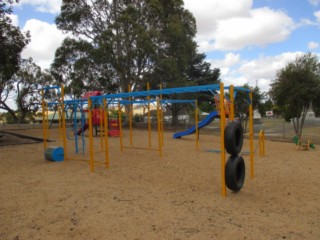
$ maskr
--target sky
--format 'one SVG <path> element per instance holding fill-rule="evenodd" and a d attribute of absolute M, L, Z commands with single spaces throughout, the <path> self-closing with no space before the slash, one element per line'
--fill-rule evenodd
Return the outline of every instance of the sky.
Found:
<path fill-rule="evenodd" d="M 197 34 L 195 39 L 198 45 L 198 52 L 207 54 L 206 60 L 211 63 L 211 68 L 221 68 L 221 79 L 225 85 L 233 84 L 237 86 L 247 84 L 253 87 L 257 86 L 263 91 L 269 91 L 271 82 L 275 79 L 277 71 L 301 54 L 311 52 L 320 56 L 320 0 L 184 0 L 185 6 L 195 17 L 197 24 Z M 32 57 L 37 64 L 43 68 L 49 68 L 53 60 L 55 51 L 61 44 L 66 35 L 59 31 L 54 22 L 55 18 L 59 13 L 62 0 L 20 0 L 19 4 L 15 5 L 12 17 L 13 23 L 20 27 L 22 31 L 31 31 L 31 41 L 21 54 L 25 58 Z"/>

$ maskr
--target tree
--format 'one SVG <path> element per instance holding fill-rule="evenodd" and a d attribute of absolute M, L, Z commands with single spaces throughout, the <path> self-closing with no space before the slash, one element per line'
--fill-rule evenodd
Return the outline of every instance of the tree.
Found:
<path fill-rule="evenodd" d="M 28 116 L 35 114 L 38 110 L 41 105 L 41 97 L 42 99 L 41 93 L 39 89 L 45 85 L 49 84 L 53 80 L 51 74 L 42 72 L 40 67 L 35 64 L 31 58 L 27 59 L 24 59 L 21 61 L 20 68 L 17 72 L 13 77 L 13 79 L 15 86 L 16 103 L 17 107 L 16 117 L 12 117 L 16 120 L 18 120 L 21 122 Z"/>
<path fill-rule="evenodd" d="M 197 85 L 218 84 L 220 81 L 220 69 L 215 68 L 211 70 L 211 66 L 210 63 L 206 62 L 205 59 L 205 54 L 196 54 L 195 58 L 192 61 L 189 66 L 188 75 L 188 79 L 191 80 L 193 85 Z M 213 111 L 215 107 L 214 105 L 214 101 L 213 96 L 211 92 L 203 92 L 195 94 L 194 93 L 194 98 L 198 100 L 198 104 L 201 111 L 208 112 L 209 112 Z"/>
<path fill-rule="evenodd" d="M 281 109 L 287 121 L 292 120 L 296 136 L 300 139 L 302 134 L 305 117 L 311 103 L 317 105 L 316 99 L 319 99 L 320 93 L 320 63 L 318 58 L 315 54 L 307 53 L 296 57 L 296 59 L 289 63 L 282 69 L 278 71 L 277 76 L 271 86 L 272 86 L 270 93 L 275 102 Z"/>
<path fill-rule="evenodd" d="M 204 54 L 198 54 L 196 50 L 197 46 L 194 40 L 196 29 L 195 19 L 189 11 L 183 8 L 183 0 L 115 0 L 111 1 L 99 0 L 92 1 L 86 0 L 63 0 L 60 15 L 55 19 L 58 28 L 71 33 L 77 38 L 75 42 L 85 42 L 92 47 L 81 48 L 87 53 L 87 58 L 93 61 L 95 65 L 104 64 L 107 68 L 98 67 L 109 72 L 101 75 L 109 76 L 104 83 L 113 86 L 118 86 L 118 91 L 126 92 L 130 83 L 132 92 L 146 89 L 146 85 L 148 81 L 153 89 L 159 88 L 160 83 L 165 88 L 191 85 L 209 79 L 214 82 L 218 79 L 220 72 L 216 70 L 212 71 L 208 64 L 204 62 Z M 65 69 L 70 73 L 62 72 L 65 78 L 60 75 L 60 79 L 72 79 L 74 86 L 81 86 L 81 74 L 74 75 L 74 67 Z M 55 69 L 61 69 L 64 65 L 63 54 L 56 52 Z M 173 105 L 174 120 L 180 109 L 179 105 Z M 71 66 L 75 60 L 71 57 L 66 66 Z M 174 100 L 179 96 L 169 96 Z M 195 81 L 195 74 L 200 79 Z M 77 52 L 80 48 L 72 48 Z M 63 57 L 59 61 L 59 55 Z M 93 54 L 88 52 L 98 53 Z"/>
<path fill-rule="evenodd" d="M 12 119 L 12 122 L 22 122 L 27 118 L 25 117 L 35 114 L 41 104 L 41 98 L 40 87 L 51 82 L 53 77 L 48 73 L 42 73 L 41 68 L 34 63 L 31 58 L 20 60 L 19 70 L 11 77 L 6 86 L 8 90 L 8 96 L 11 95 L 15 101 L 18 110 L 14 110 L 7 105 L 2 109 L 6 109 L 10 115 L 10 119 Z"/>
<path fill-rule="evenodd" d="M 9 16 L 12 12 L 11 4 L 19 1 L 10 1 L 10 0 L 5 3 L 0 3 L 0 109 L 6 110 L 12 115 L 13 119 L 15 114 L 11 106 L 9 106 L 8 101 L 10 99 L 12 91 L 14 88 L 14 82 L 12 76 L 18 71 L 21 58 L 21 53 L 23 49 L 28 43 L 30 39 L 29 33 L 23 34 L 18 27 L 13 26 L 11 20 Z"/>
<path fill-rule="evenodd" d="M 84 91 L 95 90 L 108 91 L 115 92 L 118 86 L 112 79 L 114 73 L 110 64 L 101 62 L 101 58 L 98 56 L 100 53 L 89 43 L 81 39 L 77 40 L 69 38 L 66 38 L 61 45 L 56 51 L 54 61 L 51 66 L 51 73 L 56 80 L 55 84 L 58 85 L 65 84 L 65 92 L 71 94 L 73 98 L 78 98 L 82 96 Z"/>
<path fill-rule="evenodd" d="M 205 61 L 205 54 L 199 54 L 197 52 L 188 65 L 187 72 L 185 76 L 184 82 L 185 82 L 184 86 L 189 85 L 193 85 L 191 86 L 197 85 L 216 84 L 220 82 L 220 69 L 216 69 L 216 68 L 212 70 L 209 63 Z M 175 99 L 198 99 L 198 105 L 201 111 L 209 112 L 214 109 L 214 103 L 213 96 L 211 92 L 203 92 L 199 93 L 187 94 L 182 94 L 170 96 L 165 96 L 166 98 Z M 176 125 L 178 121 L 178 114 L 184 109 L 188 109 L 192 106 L 184 104 L 172 104 L 167 106 L 172 113 L 172 124 Z M 176 86 L 170 86 L 173 87 L 178 87 Z M 176 84 L 178 83 L 174 82 Z"/>

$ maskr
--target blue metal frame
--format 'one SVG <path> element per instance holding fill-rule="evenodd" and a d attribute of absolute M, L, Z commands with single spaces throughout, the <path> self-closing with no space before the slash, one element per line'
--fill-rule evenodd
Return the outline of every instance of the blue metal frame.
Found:
<path fill-rule="evenodd" d="M 213 84 L 211 85 L 192 86 L 186 87 L 170 88 L 154 90 L 145 91 L 131 92 L 112 94 L 106 94 L 98 96 L 93 96 L 89 98 L 93 101 L 97 103 L 101 103 L 103 99 L 108 100 L 108 104 L 114 101 L 116 102 L 121 101 L 125 100 L 114 100 L 117 99 L 121 99 L 133 97 L 140 97 L 155 96 L 164 95 L 177 94 L 188 93 L 205 92 L 209 92 L 213 93 L 220 89 L 220 84 Z M 65 100 L 64 103 L 67 104 L 72 104 L 81 102 L 83 104 L 87 103 L 88 99 L 78 99 L 76 100 Z M 249 93 L 252 91 L 246 88 L 240 87 L 234 87 L 235 95 L 236 97 L 237 91 L 241 91 Z M 192 100 L 168 100 L 172 103 L 183 103 L 183 101 L 194 101 Z M 58 87 L 47 87 L 46 89 L 55 89 Z M 231 86 L 226 86 L 228 87 L 224 87 L 225 90 L 229 90 Z M 55 102 L 51 102 L 47 104 L 58 104 Z M 135 102 L 130 101 L 134 104 Z"/>

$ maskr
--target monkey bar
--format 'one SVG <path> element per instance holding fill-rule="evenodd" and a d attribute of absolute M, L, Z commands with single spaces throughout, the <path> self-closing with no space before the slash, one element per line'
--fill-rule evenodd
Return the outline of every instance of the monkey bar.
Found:
<path fill-rule="evenodd" d="M 234 100 L 238 91 L 246 92 L 247 94 L 249 105 L 250 133 L 249 131 L 250 139 L 250 174 L 252 179 L 254 177 L 253 132 L 253 120 L 252 97 L 252 91 L 248 88 L 228 86 L 224 87 L 223 83 L 218 84 L 172 88 L 168 88 L 162 89 L 162 87 L 158 90 L 149 90 L 149 84 L 146 91 L 131 92 L 129 86 L 129 91 L 125 93 L 107 94 L 96 96 L 90 96 L 86 99 L 68 100 L 64 100 L 64 91 L 62 86 L 59 101 L 55 104 L 61 104 L 61 109 L 65 111 L 65 106 L 80 103 L 82 107 L 84 104 L 88 104 L 89 112 L 89 117 L 90 161 L 89 159 L 91 171 L 94 171 L 94 164 L 92 138 L 92 121 L 91 117 L 92 111 L 92 107 L 94 103 L 103 103 L 103 108 L 107 109 L 109 103 L 118 102 L 118 109 L 120 109 L 120 104 L 126 104 L 141 103 L 141 101 L 136 101 L 146 96 L 147 100 L 141 100 L 149 104 L 154 101 L 150 99 L 151 96 L 159 98 L 156 99 L 158 112 L 157 118 L 160 119 L 159 107 L 160 103 L 176 103 L 191 100 L 162 100 L 162 95 L 168 95 L 188 93 L 209 92 L 214 95 L 219 92 L 219 99 L 220 103 L 224 103 L 225 101 L 224 91 L 228 89 L 230 96 L 230 108 L 229 119 L 234 121 Z M 226 119 L 225 104 L 220 104 L 219 109 L 220 115 L 221 147 L 221 160 L 222 196 L 226 196 L 225 167 L 225 162 L 226 156 L 224 138 L 224 131 L 226 127 Z M 47 87 L 42 90 L 42 102 L 43 116 L 45 116 L 44 111 L 50 103 L 44 103 L 44 94 L 47 90 L 54 89 L 59 89 L 59 87 Z M 106 138 L 105 145 L 105 162 L 107 169 L 109 165 L 107 136 Z M 66 135 L 64 114 L 62 112 L 62 123 L 64 136 Z M 45 123 L 44 125 L 44 145 L 46 149 L 46 142 L 47 136 Z M 67 159 L 66 146 L 66 138 L 64 137 L 64 153 L 65 159 Z M 160 157 L 162 148 L 161 141 L 159 133 L 159 147 Z M 158 120 L 158 133 L 161 127 Z M 105 122 L 107 118 L 105 110 Z M 45 117 L 43 117 L 43 122 L 45 122 Z M 105 132 L 107 127 L 105 123 Z M 120 126 L 121 124 L 121 117 L 120 119 Z"/>

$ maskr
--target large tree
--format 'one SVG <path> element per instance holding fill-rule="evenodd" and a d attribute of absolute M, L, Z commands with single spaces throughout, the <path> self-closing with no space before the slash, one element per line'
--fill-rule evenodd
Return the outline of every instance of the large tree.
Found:
<path fill-rule="evenodd" d="M 320 98 L 320 63 L 318 58 L 315 54 L 308 53 L 296 57 L 296 59 L 289 63 L 282 69 L 278 71 L 277 76 L 272 85 L 270 94 L 275 102 L 281 109 L 284 115 L 285 119 L 289 121 L 291 119 L 294 127 L 296 136 L 300 139 L 302 134 L 303 127 L 307 111 L 312 103 L 316 106 L 318 104 L 316 100 Z"/>
<path fill-rule="evenodd" d="M 41 93 L 39 89 L 45 85 L 52 83 L 52 77 L 48 72 L 43 72 L 39 66 L 35 64 L 31 58 L 27 59 L 23 59 L 20 64 L 20 69 L 14 74 L 12 78 L 15 85 L 15 91 L 17 109 L 16 114 L 16 119 L 21 122 L 29 115 L 34 115 L 38 110 L 41 105 Z"/>
<path fill-rule="evenodd" d="M 102 63 L 109 63 L 112 68 L 116 73 L 115 77 L 119 83 L 120 91 L 125 92 L 130 83 L 134 90 L 140 90 L 145 86 L 147 81 L 154 87 L 159 87 L 160 82 L 166 87 L 185 84 L 186 76 L 189 65 L 195 57 L 196 51 L 196 44 L 193 39 L 196 32 L 196 27 L 195 20 L 191 13 L 183 8 L 183 1 L 179 0 L 147 0 L 141 1 L 131 0 L 115 0 L 111 1 L 99 0 L 92 1 L 84 0 L 64 0 L 62 4 L 60 15 L 56 18 L 58 28 L 71 33 L 75 36 L 86 40 L 91 44 L 93 48 L 98 50 L 101 54 L 94 57 L 100 58 Z"/>
<path fill-rule="evenodd" d="M 164 88 L 200 84 L 204 81 L 212 83 L 216 83 L 219 77 L 219 71 L 210 69 L 209 65 L 204 60 L 205 55 L 197 53 L 197 46 L 194 40 L 196 29 L 195 19 L 189 11 L 183 8 L 183 0 L 115 0 L 111 1 L 99 0 L 63 0 L 60 14 L 56 19 L 58 28 L 71 33 L 79 39 L 75 41 L 86 41 L 98 55 L 88 54 L 96 66 L 100 64 L 107 64 L 108 73 L 103 75 L 110 76 L 104 84 L 110 80 L 113 87 L 116 82 L 119 87 L 117 91 L 126 92 L 130 83 L 132 92 L 145 89 L 147 81 L 151 84 L 151 88 L 156 89 L 161 83 Z M 59 69 L 64 63 L 56 58 L 55 68 Z M 181 108 L 177 105 L 172 108 L 175 117 Z M 74 60 L 70 58 L 68 65 Z M 170 96 L 170 98 L 177 98 L 177 96 Z M 86 76 L 81 74 L 75 74 L 79 76 Z"/>
<path fill-rule="evenodd" d="M 14 119 L 15 114 L 13 108 L 8 103 L 8 102 L 12 96 L 12 92 L 14 89 L 14 84 L 13 75 L 18 71 L 21 59 L 21 53 L 24 47 L 26 46 L 30 39 L 29 33 L 23 34 L 18 27 L 14 26 L 9 16 L 12 12 L 11 4 L 19 1 L 10 1 L 10 0 L 5 3 L 0 3 L 0 108 L 9 112 Z"/>
<path fill-rule="evenodd" d="M 41 87 L 51 82 L 52 82 L 52 76 L 48 73 L 42 72 L 40 67 L 35 64 L 31 58 L 29 59 L 24 59 L 20 60 L 19 69 L 11 76 L 10 80 L 6 82 L 7 91 L 7 95 L 10 96 L 14 103 L 15 103 L 16 109 L 11 107 L 5 103 L 3 109 L 7 110 L 13 123 L 22 122 L 28 117 L 36 113 L 38 109 L 41 104 L 41 93 L 39 90 Z"/>
<path fill-rule="evenodd" d="M 89 42 L 82 40 L 77 40 L 70 38 L 66 38 L 60 47 L 56 51 L 54 61 L 51 66 L 51 73 L 54 77 L 57 85 L 64 84 L 66 93 L 70 94 L 71 97 L 78 98 L 82 96 L 84 91 L 97 90 L 114 92 L 118 87 L 117 83 L 113 79 L 114 73 L 113 69 L 108 62 L 103 62 L 102 60 L 100 51 L 94 48 Z"/>

